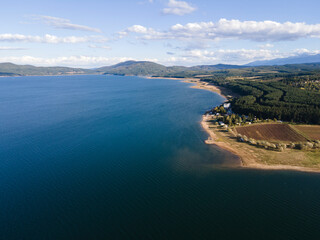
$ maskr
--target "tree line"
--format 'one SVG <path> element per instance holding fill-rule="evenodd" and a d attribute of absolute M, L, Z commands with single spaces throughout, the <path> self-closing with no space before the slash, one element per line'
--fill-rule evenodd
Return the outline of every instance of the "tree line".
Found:
<path fill-rule="evenodd" d="M 205 79 L 201 79 L 207 82 L 211 82 L 215 84 L 230 88 L 233 91 L 241 95 L 242 96 L 232 100 L 232 109 L 235 113 L 248 115 L 252 114 L 260 118 L 267 119 L 275 119 L 292 122 L 312 124 L 320 124 L 320 93 L 295 87 L 280 81 L 260 81 L 238 80 L 228 81 L 220 76 L 216 78 Z"/>

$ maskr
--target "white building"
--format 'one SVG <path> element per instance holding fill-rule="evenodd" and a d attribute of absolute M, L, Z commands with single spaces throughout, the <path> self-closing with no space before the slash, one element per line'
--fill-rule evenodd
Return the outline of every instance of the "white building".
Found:
<path fill-rule="evenodd" d="M 222 126 L 226 125 L 221 121 L 219 121 L 219 125 Z"/>
<path fill-rule="evenodd" d="M 231 104 L 232 103 L 225 103 L 224 102 L 223 107 L 226 109 L 230 108 Z"/>

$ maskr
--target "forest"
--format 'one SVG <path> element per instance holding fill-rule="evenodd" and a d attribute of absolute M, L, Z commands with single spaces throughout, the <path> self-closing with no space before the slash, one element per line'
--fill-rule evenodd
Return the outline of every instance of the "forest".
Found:
<path fill-rule="evenodd" d="M 219 75 L 201 79 L 203 81 L 226 87 L 239 94 L 241 96 L 232 100 L 232 109 L 234 113 L 247 115 L 251 114 L 259 118 L 266 119 L 276 119 L 289 122 L 313 124 L 320 124 L 320 94 L 318 91 L 303 89 L 294 85 L 294 81 L 287 78 L 283 78 L 280 80 L 273 80 L 268 79 L 268 81 L 257 80 L 239 79 L 235 78 L 231 80 L 221 74 Z"/>

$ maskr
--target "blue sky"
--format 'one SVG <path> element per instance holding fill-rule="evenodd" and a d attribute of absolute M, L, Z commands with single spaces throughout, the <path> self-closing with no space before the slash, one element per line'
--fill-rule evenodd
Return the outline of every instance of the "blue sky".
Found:
<path fill-rule="evenodd" d="M 39 66 L 49 66 L 96 67 L 114 64 L 126 60 L 148 60 L 167 65 L 188 65 L 227 63 L 232 64 L 243 64 L 253 61 L 308 54 L 320 54 L 320 2 L 315 0 L 296 1 L 278 0 L 261 1 L 245 0 L 229 0 L 221 1 L 189 0 L 185 1 L 173 0 L 152 0 L 84 1 L 80 0 L 50 1 L 18 1 L 12 0 L 1 3 L 0 14 L 1 27 L 0 36 L 0 62 L 13 62 L 19 64 L 31 64 Z"/>

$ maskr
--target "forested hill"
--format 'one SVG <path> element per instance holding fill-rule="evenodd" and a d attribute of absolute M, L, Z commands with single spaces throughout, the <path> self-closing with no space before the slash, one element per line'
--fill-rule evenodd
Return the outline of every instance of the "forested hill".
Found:
<path fill-rule="evenodd" d="M 123 62 L 115 65 L 103 67 L 96 69 L 97 72 L 104 74 L 108 74 L 127 75 L 138 75 L 143 76 L 154 75 L 158 75 L 165 74 L 167 71 L 167 67 L 164 66 L 153 62 L 143 61 L 126 61 L 128 62 Z"/>
<path fill-rule="evenodd" d="M 232 108 L 235 113 L 255 116 L 262 119 L 275 119 L 286 121 L 300 123 L 320 124 L 320 70 L 319 65 L 312 65 L 305 65 L 301 66 L 297 65 L 283 67 L 290 71 L 275 72 L 261 71 L 244 71 L 235 73 L 233 72 L 223 72 L 201 79 L 203 81 L 226 87 L 241 95 L 241 96 L 232 100 Z"/>
<path fill-rule="evenodd" d="M 224 76 L 259 77 L 272 79 L 291 74 L 295 75 L 300 74 L 308 74 L 312 72 L 320 70 L 320 63 L 306 64 L 298 64 L 284 65 L 251 67 L 245 66 L 220 64 L 214 65 L 201 65 L 188 67 L 182 66 L 166 66 L 152 62 L 144 61 L 128 61 L 109 66 L 107 66 L 95 69 L 71 68 L 67 67 L 38 67 L 30 65 L 18 65 L 10 63 L 0 63 L 0 76 L 19 76 L 42 75 L 56 75 L 79 74 L 101 74 L 124 75 L 144 76 L 175 77 L 181 78 L 188 77 L 196 77 L 205 75 Z"/>
<path fill-rule="evenodd" d="M 222 76 L 222 77 L 227 76 L 255 77 L 259 78 L 260 77 L 272 79 L 284 76 L 290 74 L 308 74 L 312 72 L 320 70 L 320 63 L 302 64 L 296 64 L 268 66 L 250 67 L 246 66 L 232 65 L 221 64 L 213 65 L 201 65 L 189 67 L 179 66 L 174 66 L 168 67 L 153 62 L 143 61 L 128 61 L 111 66 L 103 67 L 96 69 L 98 74 L 130 75 L 141 76 L 173 77 L 183 78 L 186 77 L 196 77 L 206 75 L 213 75 L 217 77 Z"/>
<path fill-rule="evenodd" d="M 18 65 L 11 63 L 0 63 L 0 76 L 17 76 L 48 75 L 88 74 L 102 74 L 123 75 L 146 76 L 176 77 L 179 77 L 194 76 L 192 75 L 211 73 L 215 71 L 224 69 L 243 68 L 243 66 L 218 64 L 219 65 L 201 65 L 192 67 L 176 66 L 172 66 L 168 67 L 163 65 L 152 62 L 144 61 L 126 61 L 115 65 L 102 67 L 95 69 L 72 68 L 66 67 L 38 67 L 30 65 Z"/>
<path fill-rule="evenodd" d="M 88 69 L 75 68 L 61 67 L 37 67 L 30 65 L 18 65 L 11 63 L 0 63 L 0 76 L 31 76 L 52 75 L 58 75 L 79 74 L 89 74 L 93 73 L 93 71 Z"/>
<path fill-rule="evenodd" d="M 152 62 L 146 61 L 127 61 L 115 65 L 99 68 L 95 70 L 102 74 L 130 75 L 141 76 L 151 76 L 174 77 L 182 77 L 200 74 L 212 73 L 214 71 L 226 69 L 244 68 L 243 66 L 219 64 L 215 65 L 200 65 L 191 67 L 177 66 L 171 66 L 167 67 L 163 65 Z"/>

